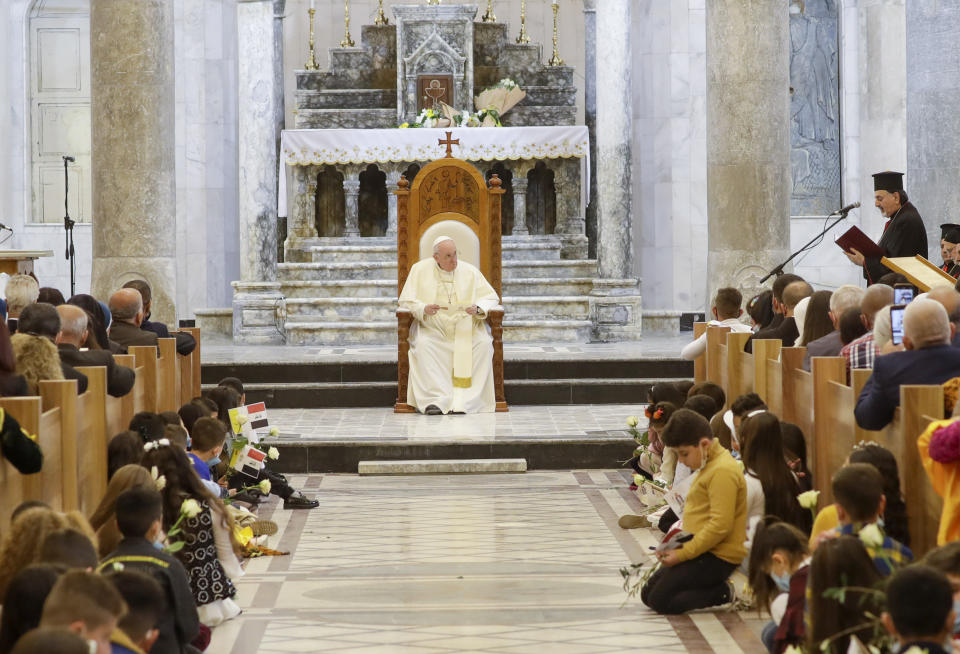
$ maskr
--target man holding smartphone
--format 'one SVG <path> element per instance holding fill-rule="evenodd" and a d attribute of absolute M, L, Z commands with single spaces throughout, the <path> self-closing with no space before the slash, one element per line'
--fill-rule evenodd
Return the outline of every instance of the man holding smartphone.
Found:
<path fill-rule="evenodd" d="M 940 384 L 956 376 L 960 366 L 960 349 L 950 346 L 955 330 L 943 305 L 936 301 L 926 298 L 912 301 L 903 311 L 903 351 L 883 355 L 876 358 L 872 374 L 858 397 L 855 412 L 857 424 L 864 429 L 879 430 L 891 422 L 900 401 L 900 386 L 907 384 Z M 891 320 L 892 327 L 896 318 L 892 311 Z"/>
<path fill-rule="evenodd" d="M 903 173 L 890 171 L 873 174 L 875 190 L 875 205 L 888 220 L 885 224 L 883 234 L 878 244 L 884 251 L 886 257 L 910 257 L 918 254 L 924 257 L 928 257 L 926 230 L 923 221 L 914 205 L 909 202 L 907 195 L 903 188 Z M 850 261 L 864 268 L 864 276 L 870 285 L 891 271 L 882 264 L 880 257 L 866 257 L 859 251 L 853 249 L 845 253 Z"/>

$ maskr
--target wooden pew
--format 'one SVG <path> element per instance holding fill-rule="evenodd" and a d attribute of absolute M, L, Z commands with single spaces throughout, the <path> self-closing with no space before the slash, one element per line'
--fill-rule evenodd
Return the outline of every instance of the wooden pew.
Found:
<path fill-rule="evenodd" d="M 901 490 L 906 501 L 910 525 L 911 547 L 918 557 L 936 546 L 936 538 L 943 502 L 934 490 L 923 468 L 917 445 L 917 439 L 932 420 L 941 420 L 944 416 L 943 389 L 938 385 L 910 385 L 901 387 L 900 432 L 896 441 L 885 444 L 893 453 L 897 460 L 901 479 Z"/>
<path fill-rule="evenodd" d="M 177 331 L 188 333 L 193 336 L 197 344 L 193 352 L 189 355 L 177 357 L 179 381 L 180 406 L 201 395 L 201 361 L 200 328 L 181 328 Z M 696 336 L 697 334 L 695 324 L 694 329 Z"/>
<path fill-rule="evenodd" d="M 710 326 L 707 329 L 707 347 L 705 365 L 705 372 L 706 380 L 718 384 L 726 390 L 724 379 L 726 372 L 725 360 L 726 334 L 730 332 L 730 327 Z"/>
<path fill-rule="evenodd" d="M 726 334 L 726 346 L 725 350 L 726 362 L 726 377 L 729 390 L 727 394 L 728 405 L 732 403 L 738 396 L 752 392 L 754 381 L 754 355 L 744 351 L 744 346 L 752 334 L 732 331 Z"/>
<path fill-rule="evenodd" d="M 123 429 L 111 433 L 107 427 L 107 408 L 110 400 L 119 401 L 119 398 L 112 398 L 107 395 L 107 373 L 105 367 L 80 367 L 79 370 L 88 377 L 88 390 L 77 399 L 77 436 L 80 447 L 77 456 L 77 477 L 79 484 L 79 509 L 86 515 L 91 515 L 98 505 L 106 490 L 107 484 L 107 447 L 110 438 Z"/>
<path fill-rule="evenodd" d="M 4 459 L 3 464 L 2 489 L 4 502 L 0 503 L 0 520 L 6 525 L 13 510 L 21 502 L 27 500 L 41 500 L 58 510 L 64 510 L 64 495 L 70 492 L 63 487 L 62 479 L 63 467 L 70 464 L 68 451 L 65 456 L 61 447 L 62 443 L 61 412 L 59 408 L 43 411 L 41 397 L 0 398 L 0 407 L 9 412 L 31 435 L 35 435 L 44 455 L 43 469 L 37 474 L 22 475 Z"/>
<path fill-rule="evenodd" d="M 781 348 L 782 411 L 779 415 L 781 419 L 798 425 L 807 439 L 809 448 L 814 437 L 813 422 L 813 393 L 812 374 L 802 370 L 802 363 L 806 348 L 791 348 Z M 808 460 L 811 460 L 811 452 L 808 451 Z"/>
<path fill-rule="evenodd" d="M 779 339 L 753 340 L 753 355 L 754 370 L 753 391 L 761 397 L 771 411 L 779 415 L 781 400 L 780 376 L 779 372 L 782 343 Z M 776 410 L 773 406 L 776 401 Z"/>
<path fill-rule="evenodd" d="M 135 357 L 138 382 L 142 376 L 143 382 L 142 395 L 135 398 L 135 412 L 144 411 L 157 412 L 159 395 L 158 382 L 158 375 L 159 361 L 156 348 L 152 346 L 129 346 L 127 352 Z"/>
<path fill-rule="evenodd" d="M 815 487 L 821 491 L 820 505 L 825 506 L 833 501 L 831 486 L 832 476 L 848 455 L 856 440 L 853 417 L 855 398 L 853 389 L 846 384 L 846 363 L 842 357 L 813 357 L 812 362 L 812 379 L 814 400 L 813 413 L 814 430 L 812 434 L 805 434 L 808 442 L 808 466 L 811 470 Z"/>
<path fill-rule="evenodd" d="M 157 412 L 172 411 L 177 411 L 180 405 L 178 401 L 180 388 L 177 377 L 178 367 L 175 338 L 162 338 L 158 340 L 159 356 L 157 360 Z"/>

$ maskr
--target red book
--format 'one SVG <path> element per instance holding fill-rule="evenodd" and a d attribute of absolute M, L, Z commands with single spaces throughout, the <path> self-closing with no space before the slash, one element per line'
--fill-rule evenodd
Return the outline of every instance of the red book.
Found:
<path fill-rule="evenodd" d="M 855 249 L 868 258 L 877 258 L 887 256 L 883 249 L 873 241 L 856 226 L 853 226 L 837 239 L 835 243 L 847 252 L 851 252 L 851 249 Z"/>

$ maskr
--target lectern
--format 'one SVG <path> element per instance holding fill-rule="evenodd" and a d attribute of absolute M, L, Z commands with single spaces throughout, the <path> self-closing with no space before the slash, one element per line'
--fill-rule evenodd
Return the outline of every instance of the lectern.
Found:
<path fill-rule="evenodd" d="M 10 275 L 21 274 L 31 274 L 34 270 L 34 261 L 39 258 L 52 257 L 54 251 L 46 250 L 42 251 L 38 250 L 0 250 L 0 273 L 6 273 Z"/>

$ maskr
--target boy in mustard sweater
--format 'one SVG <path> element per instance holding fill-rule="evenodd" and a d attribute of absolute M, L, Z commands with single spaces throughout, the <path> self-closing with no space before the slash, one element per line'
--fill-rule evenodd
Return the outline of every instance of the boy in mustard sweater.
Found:
<path fill-rule="evenodd" d="M 739 465 L 722 445 L 713 438 L 709 423 L 700 415 L 688 409 L 680 409 L 673 414 L 662 434 L 664 445 L 675 449 L 679 461 L 698 473 L 686 497 L 682 519 L 683 529 L 694 536 L 680 548 L 661 553 L 658 557 L 662 567 L 653 574 L 641 590 L 641 599 L 649 607 L 661 614 L 674 614 L 724 604 L 733 600 L 732 589 L 727 580 L 747 554 L 744 546 L 747 516 L 745 479 Z"/>

